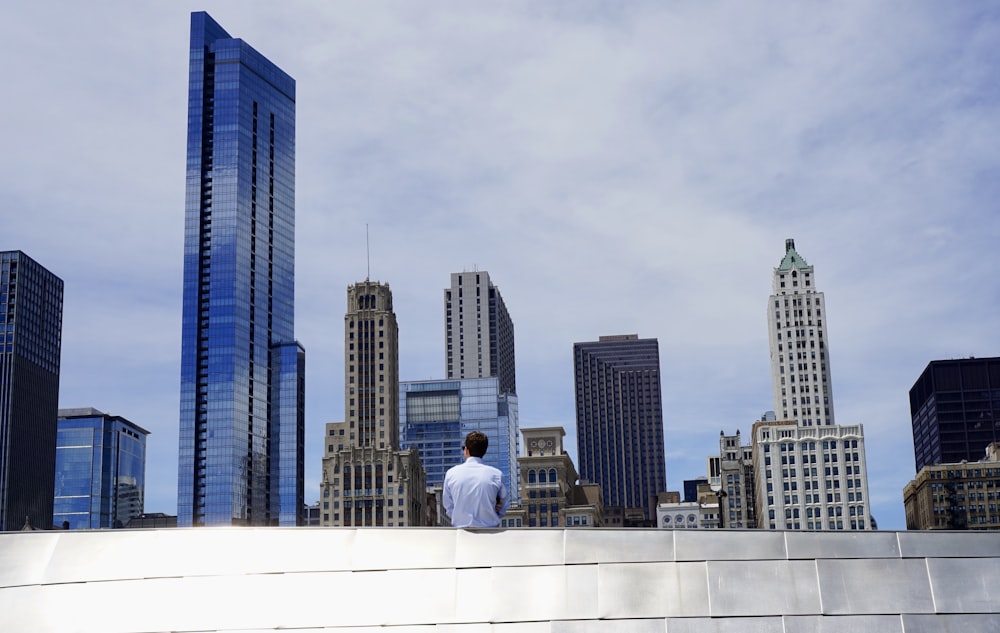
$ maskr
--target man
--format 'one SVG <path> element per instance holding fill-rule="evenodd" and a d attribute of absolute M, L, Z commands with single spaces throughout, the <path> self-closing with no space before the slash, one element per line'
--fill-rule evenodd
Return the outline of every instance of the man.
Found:
<path fill-rule="evenodd" d="M 466 437 L 463 451 L 465 462 L 451 468 L 446 473 L 443 490 L 443 506 L 451 521 L 453 527 L 498 527 L 502 516 L 506 513 L 509 505 L 508 493 L 503 483 L 501 471 L 482 462 L 488 446 L 488 436 L 478 431 L 472 431 Z"/>

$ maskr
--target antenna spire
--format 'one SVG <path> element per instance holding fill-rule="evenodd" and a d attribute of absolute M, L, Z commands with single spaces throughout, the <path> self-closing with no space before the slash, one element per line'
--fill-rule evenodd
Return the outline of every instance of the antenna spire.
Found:
<path fill-rule="evenodd" d="M 366 256 L 367 264 L 366 277 L 366 281 L 370 281 L 370 253 L 369 236 L 369 232 L 368 223 L 366 223 Z"/>

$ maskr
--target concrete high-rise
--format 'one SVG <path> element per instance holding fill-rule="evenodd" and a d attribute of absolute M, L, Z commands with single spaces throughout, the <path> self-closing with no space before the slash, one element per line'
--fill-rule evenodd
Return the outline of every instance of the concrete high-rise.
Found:
<path fill-rule="evenodd" d="M 122 528 L 126 526 L 132 518 L 141 517 L 144 508 L 145 458 L 146 438 L 149 432 L 124 418 L 107 414 L 92 408 L 59 409 L 56 456 L 54 518 L 55 525 L 67 524 L 70 529 Z"/>
<path fill-rule="evenodd" d="M 637 334 L 598 337 L 599 341 L 574 343 L 577 439 L 580 477 L 584 480 L 600 484 L 605 505 L 604 524 L 611 527 L 655 525 L 658 493 L 666 491 L 666 475 L 658 339 L 639 339 Z"/>
<path fill-rule="evenodd" d="M 426 478 L 417 449 L 401 450 L 399 444 L 399 401 L 398 326 L 392 303 L 392 294 L 388 284 L 366 280 L 348 287 L 345 320 L 345 421 L 326 424 L 321 490 L 321 526 L 419 526 L 425 524 Z"/>
<path fill-rule="evenodd" d="M 814 269 L 796 252 L 794 239 L 787 239 L 785 245 L 786 252 L 778 267 L 773 270 L 772 292 L 767 309 L 769 330 L 773 397 L 777 419 L 793 419 L 803 426 L 821 426 L 834 424 L 834 413 L 829 365 L 829 349 L 824 322 L 826 310 L 824 294 L 816 289 Z"/>
<path fill-rule="evenodd" d="M 916 473 L 929 465 L 979 461 L 987 446 L 1000 440 L 1000 358 L 993 357 L 931 361 L 909 391 L 910 408 Z"/>
<path fill-rule="evenodd" d="M 294 338 L 295 81 L 245 42 L 232 37 L 203 11 L 191 15 L 186 206 L 183 301 L 178 485 L 178 525 L 296 525 L 302 522 L 304 467 L 304 350 Z"/>
<path fill-rule="evenodd" d="M 768 529 L 865 530 L 875 529 L 875 521 L 870 515 L 863 425 L 835 425 L 832 395 L 824 295 L 816 289 L 814 270 L 795 249 L 794 239 L 785 242 L 785 255 L 773 273 L 773 290 L 767 307 L 773 392 L 776 420 L 769 414 L 754 424 L 752 441 L 757 521 L 759 527 Z"/>
<path fill-rule="evenodd" d="M 63 294 L 63 281 L 21 251 L 0 251 L 0 531 L 21 529 L 26 522 L 37 528 L 51 528 L 53 516 L 53 494 L 60 366 Z"/>
<path fill-rule="evenodd" d="M 498 288 L 493 284 L 487 271 L 451 273 L 451 287 L 444 290 L 446 375 L 448 379 L 499 377 L 501 393 L 516 393 L 516 383 L 513 323 Z"/>

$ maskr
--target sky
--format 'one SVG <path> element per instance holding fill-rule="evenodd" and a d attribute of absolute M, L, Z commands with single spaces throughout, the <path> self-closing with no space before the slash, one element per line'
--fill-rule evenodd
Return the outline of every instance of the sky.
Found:
<path fill-rule="evenodd" d="M 400 332 L 400 378 L 414 380 L 445 378 L 443 292 L 453 271 L 486 270 L 499 288 L 514 322 L 521 427 L 563 425 L 570 453 L 576 462 L 572 344 L 618 333 L 659 339 L 668 488 L 705 473 L 707 455 L 718 454 L 719 431 L 749 436 L 752 422 L 772 408 L 766 308 L 787 237 L 815 271 L 816 288 L 825 294 L 836 422 L 864 425 L 872 511 L 881 529 L 906 529 L 901 490 L 915 474 L 907 392 L 930 360 L 1000 355 L 1000 176 L 1000 6 L 991 2 L 861 0 L 833 3 L 514 1 L 504 3 L 315 1 L 40 2 L 7 6 L 0 24 L 0 59 L 5 60 L 0 115 L 0 250 L 22 250 L 65 281 L 60 408 L 91 407 L 126 418 L 148 430 L 145 510 L 175 514 L 179 393 L 189 12 L 206 9 L 232 36 L 242 38 L 297 80 L 296 199 L 296 336 L 306 349 L 306 502 L 318 501 L 324 423 L 344 419 L 343 319 L 347 286 L 368 276 L 391 285 Z"/>

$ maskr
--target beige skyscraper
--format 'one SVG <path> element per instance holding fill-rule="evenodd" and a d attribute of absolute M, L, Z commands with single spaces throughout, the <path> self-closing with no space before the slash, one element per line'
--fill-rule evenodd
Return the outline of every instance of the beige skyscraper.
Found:
<path fill-rule="evenodd" d="M 345 422 L 327 423 L 321 487 L 321 526 L 411 526 L 424 524 L 425 476 L 417 450 L 399 450 L 399 426 L 398 329 L 389 285 L 367 280 L 348 287 L 348 307 L 345 317 Z"/>

